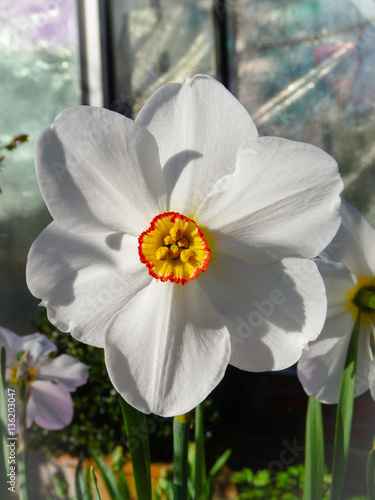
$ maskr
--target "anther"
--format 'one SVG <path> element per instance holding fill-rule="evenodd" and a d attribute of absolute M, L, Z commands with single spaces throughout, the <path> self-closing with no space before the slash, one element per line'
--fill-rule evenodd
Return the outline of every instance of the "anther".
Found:
<path fill-rule="evenodd" d="M 185 263 L 189 262 L 190 260 L 193 256 L 193 252 L 189 249 L 183 249 L 182 251 L 181 249 L 180 257 L 181 261 Z"/>
<path fill-rule="evenodd" d="M 169 250 L 169 257 L 172 258 L 178 258 L 180 254 L 180 249 L 177 244 L 172 244 Z"/>
<path fill-rule="evenodd" d="M 163 239 L 165 245 L 168 246 L 173 244 L 174 242 L 174 241 L 169 233 L 164 239 L 164 241 Z"/>
<path fill-rule="evenodd" d="M 166 260 L 169 254 L 169 249 L 166 247 L 160 247 L 156 252 L 156 256 L 157 260 Z"/>
<path fill-rule="evenodd" d="M 190 247 L 189 246 L 189 242 L 187 238 L 185 237 L 181 237 L 178 241 L 177 243 L 179 247 L 186 248 Z"/>
<path fill-rule="evenodd" d="M 183 232 L 181 228 L 179 226 L 175 226 L 170 229 L 170 234 L 174 242 L 176 242 L 183 236 Z"/>

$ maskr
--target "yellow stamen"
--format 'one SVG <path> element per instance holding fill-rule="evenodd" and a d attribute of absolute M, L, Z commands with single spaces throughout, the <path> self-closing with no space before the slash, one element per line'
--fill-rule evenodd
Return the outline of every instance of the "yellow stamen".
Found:
<path fill-rule="evenodd" d="M 157 260 L 165 260 L 168 258 L 169 254 L 169 249 L 166 247 L 160 247 L 156 252 L 156 256 Z"/>
<path fill-rule="evenodd" d="M 185 248 L 189 248 L 189 242 L 187 238 L 185 237 L 181 237 L 178 241 L 177 243 L 179 247 Z"/>
<path fill-rule="evenodd" d="M 37 374 L 38 374 L 38 370 L 36 368 L 31 366 L 27 368 L 28 382 L 30 383 L 36 380 Z"/>
<path fill-rule="evenodd" d="M 172 238 L 170 234 L 168 234 L 164 239 L 164 244 L 168 246 L 174 244 L 172 243 L 176 243 L 175 242 Z"/>
<path fill-rule="evenodd" d="M 183 236 L 183 232 L 181 228 L 179 226 L 175 226 L 171 228 L 170 232 L 171 238 L 172 238 L 174 242 L 176 242 Z"/>
<path fill-rule="evenodd" d="M 156 216 L 151 222 L 149 228 L 141 234 L 138 240 L 139 244 L 138 250 L 141 262 L 147 265 L 150 275 L 159 280 L 183 284 L 197 278 L 200 272 L 205 272 L 210 260 L 210 250 L 203 234 L 195 222 L 184 215 L 174 212 L 166 212 Z"/>
<path fill-rule="evenodd" d="M 193 253 L 190 249 L 185 249 L 181 251 L 180 256 L 181 261 L 182 261 L 185 263 L 189 262 L 191 258 L 192 258 L 194 254 Z"/>
<path fill-rule="evenodd" d="M 17 385 L 18 377 L 18 364 L 16 364 L 12 369 L 11 371 L 10 380 L 13 385 Z"/>
<path fill-rule="evenodd" d="M 169 257 L 172 258 L 178 258 L 180 254 L 180 249 L 177 244 L 172 244 L 169 250 Z"/>

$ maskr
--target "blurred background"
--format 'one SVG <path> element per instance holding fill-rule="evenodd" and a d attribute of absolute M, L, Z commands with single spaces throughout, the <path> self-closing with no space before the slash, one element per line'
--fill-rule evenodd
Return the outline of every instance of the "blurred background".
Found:
<path fill-rule="evenodd" d="M 102 106 L 134 118 L 147 98 L 162 84 L 175 81 L 183 82 L 186 74 L 204 73 L 219 79 L 242 103 L 255 120 L 261 135 L 273 135 L 315 144 L 334 156 L 338 162 L 345 184 L 344 196 L 375 224 L 375 4 L 374 0 L 166 0 L 0 0 L 0 73 L 1 77 L 0 124 L 0 144 L 7 144 L 15 136 L 28 133 L 30 141 L 5 154 L 0 177 L 0 324 L 21 333 L 35 331 L 32 321 L 40 321 L 37 302 L 28 291 L 25 282 L 25 265 L 28 249 L 37 235 L 48 223 L 49 217 L 39 191 L 33 166 L 33 146 L 38 132 L 51 124 L 56 115 L 64 108 L 81 104 Z M 216 420 L 222 422 L 217 431 L 220 435 L 224 423 L 236 429 L 229 439 L 241 441 L 243 457 L 234 466 L 242 466 L 245 460 L 256 462 L 264 468 L 285 449 L 285 439 L 303 444 L 303 433 L 306 399 L 292 369 L 280 374 L 252 375 L 244 381 L 235 369 L 230 369 L 215 398 L 224 403 Z M 357 445 L 367 450 L 371 447 L 374 416 L 373 408 L 369 413 L 365 395 L 357 404 Z M 334 408 L 327 408 L 327 429 L 333 426 Z M 217 442 L 222 448 L 232 445 L 223 434 Z M 210 413 L 214 427 L 217 409 Z M 229 406 L 224 404 L 229 392 L 232 398 Z"/>

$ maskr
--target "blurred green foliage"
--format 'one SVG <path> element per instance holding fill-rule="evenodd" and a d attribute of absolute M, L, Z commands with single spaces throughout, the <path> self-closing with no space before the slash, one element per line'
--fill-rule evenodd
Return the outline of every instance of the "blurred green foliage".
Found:
<path fill-rule="evenodd" d="M 278 472 L 276 475 L 272 476 L 269 470 L 265 469 L 254 472 L 250 468 L 245 468 L 240 471 L 233 474 L 233 481 L 239 486 L 239 499 L 244 500 L 253 500 L 257 499 L 272 500 L 297 500 L 303 497 L 304 467 L 303 465 L 289 466 L 285 471 Z"/>

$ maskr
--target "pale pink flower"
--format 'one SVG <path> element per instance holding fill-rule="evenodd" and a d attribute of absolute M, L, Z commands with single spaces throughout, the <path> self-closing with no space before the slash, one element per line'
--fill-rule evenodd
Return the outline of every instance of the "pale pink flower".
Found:
<path fill-rule="evenodd" d="M 0 327 L 0 346 L 5 346 L 6 352 L 6 377 L 11 386 L 16 386 L 18 381 L 20 362 L 19 358 L 23 353 L 26 365 L 25 381 L 30 387 L 29 397 L 27 403 L 27 427 L 31 426 L 33 422 L 44 429 L 55 430 L 60 429 L 66 426 L 71 422 L 73 415 L 73 402 L 70 394 L 87 382 L 89 367 L 66 353 L 53 358 L 47 356 L 58 349 L 47 337 L 39 333 L 25 336 L 20 336 L 7 329 Z"/>

